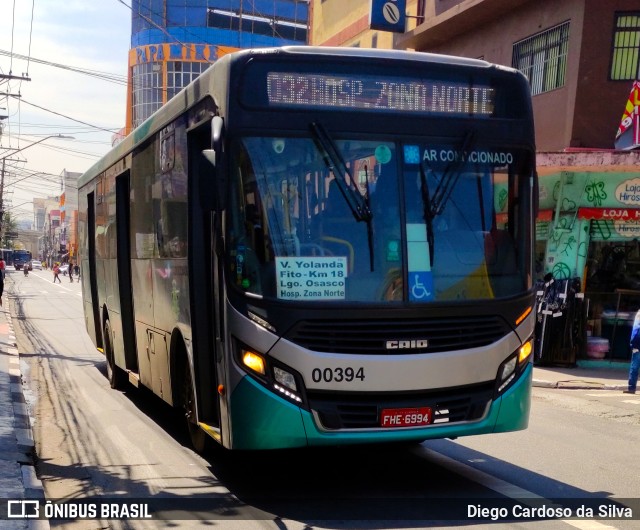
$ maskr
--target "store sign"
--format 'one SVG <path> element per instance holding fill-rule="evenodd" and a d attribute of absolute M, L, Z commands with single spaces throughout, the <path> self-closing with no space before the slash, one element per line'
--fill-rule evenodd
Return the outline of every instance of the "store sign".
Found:
<path fill-rule="evenodd" d="M 226 46 L 219 46 L 207 44 L 192 44 L 188 45 L 172 43 L 164 43 L 162 44 L 156 44 L 139 46 L 134 48 L 130 51 L 130 66 L 134 65 L 157 62 L 176 61 L 193 61 L 212 62 L 229 53 L 240 49 Z"/>
<path fill-rule="evenodd" d="M 597 220 L 628 221 L 640 221 L 640 209 L 612 208 L 599 208 L 583 207 L 578 209 L 578 218 L 582 219 Z"/>
<path fill-rule="evenodd" d="M 636 222 L 632 222 L 616 221 L 613 225 L 616 233 L 623 237 L 628 238 L 636 238 L 640 237 L 640 223 Z"/>
<path fill-rule="evenodd" d="M 616 188 L 615 196 L 620 203 L 629 205 L 640 206 L 640 179 L 637 178 L 624 181 Z"/>
<path fill-rule="evenodd" d="M 370 28 L 375 30 L 404 33 L 406 25 L 406 0 L 371 0 L 370 21 Z"/>

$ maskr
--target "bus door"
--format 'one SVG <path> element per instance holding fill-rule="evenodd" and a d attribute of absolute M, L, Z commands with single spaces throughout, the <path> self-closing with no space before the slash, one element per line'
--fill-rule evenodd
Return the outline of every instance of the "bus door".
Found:
<path fill-rule="evenodd" d="M 99 347 L 103 347 L 102 340 L 102 327 L 100 315 L 97 283 L 96 250 L 96 207 L 95 203 L 96 197 L 96 192 L 92 192 L 87 195 L 87 222 L 88 260 L 88 276 L 90 284 L 89 287 L 92 306 L 94 329 L 95 344 Z M 86 279 L 85 265 L 83 262 L 83 273 Z M 91 330 L 91 326 L 87 326 L 87 330 Z"/>
<path fill-rule="evenodd" d="M 220 403 L 215 390 L 219 384 L 216 361 L 216 339 L 222 326 L 218 320 L 221 314 L 217 302 L 224 299 L 218 291 L 218 282 L 214 280 L 218 270 L 213 242 L 215 237 L 213 226 L 215 213 L 202 205 L 201 194 L 213 193 L 212 186 L 208 186 L 204 189 L 203 183 L 206 178 L 214 178 L 209 165 L 203 159 L 202 151 L 211 148 L 211 122 L 208 120 L 188 129 L 188 178 L 189 194 L 188 261 L 191 314 L 193 362 L 199 421 L 220 428 Z"/>
<path fill-rule="evenodd" d="M 118 281 L 124 350 L 125 354 L 126 369 L 138 373 L 138 364 L 135 338 L 134 303 L 132 287 L 130 229 L 129 199 L 130 181 L 130 173 L 127 171 L 116 178 L 116 208 L 117 254 L 118 258 L 117 263 Z"/>

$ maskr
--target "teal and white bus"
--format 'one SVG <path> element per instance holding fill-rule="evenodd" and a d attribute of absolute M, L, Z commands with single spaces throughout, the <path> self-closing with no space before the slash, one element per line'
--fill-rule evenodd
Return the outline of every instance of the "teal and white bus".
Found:
<path fill-rule="evenodd" d="M 411 52 L 337 48 L 287 47 L 240 51 L 221 58 L 84 174 L 79 183 L 81 262 L 86 327 L 95 344 L 106 355 L 108 378 L 114 388 L 126 382 L 147 387 L 170 405 L 184 410 L 192 442 L 198 450 L 211 438 L 230 449 L 263 449 L 424 440 L 520 430 L 528 425 L 532 371 L 533 241 L 537 188 L 532 110 L 527 79 L 515 70 L 482 61 Z"/>

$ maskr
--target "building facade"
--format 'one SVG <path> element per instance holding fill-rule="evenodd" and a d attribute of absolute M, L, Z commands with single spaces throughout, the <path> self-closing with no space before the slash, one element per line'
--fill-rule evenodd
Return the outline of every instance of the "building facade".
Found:
<path fill-rule="evenodd" d="M 127 134 L 140 124 L 184 87 L 197 77 L 207 66 L 226 53 L 241 48 L 307 44 L 308 22 L 308 0 L 132 0 L 132 34 L 129 58 L 129 83 L 126 126 L 123 133 Z"/>
<path fill-rule="evenodd" d="M 477 58 L 518 68 L 529 78 L 532 89 L 538 151 L 557 151 L 567 148 L 588 148 L 611 149 L 632 82 L 639 74 L 640 4 L 635 0 L 425 0 L 424 23 L 396 39 L 396 47 Z"/>
<path fill-rule="evenodd" d="M 310 4 L 311 8 L 310 21 L 309 44 L 320 46 L 342 46 L 387 49 L 394 49 L 397 37 L 394 33 L 370 29 L 371 0 L 351 0 L 347 2 L 343 0 L 311 0 Z M 410 31 L 416 27 L 424 10 L 425 0 L 406 0 L 406 7 L 407 21 L 406 30 Z"/>
<path fill-rule="evenodd" d="M 77 182 L 82 173 L 70 172 L 64 169 L 61 175 L 61 192 L 59 205 L 60 215 L 60 220 L 59 231 L 55 242 L 53 248 L 58 250 L 61 257 L 67 257 L 73 260 L 77 254 L 78 246 L 78 189 Z"/>

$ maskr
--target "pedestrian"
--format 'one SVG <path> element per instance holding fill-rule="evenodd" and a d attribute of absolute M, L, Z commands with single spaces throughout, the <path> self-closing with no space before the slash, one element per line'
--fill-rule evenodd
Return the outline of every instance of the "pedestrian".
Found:
<path fill-rule="evenodd" d="M 3 258 L 0 255 L 0 272 L 2 275 L 2 279 L 4 282 L 4 279 L 6 271 L 6 264 Z"/>
<path fill-rule="evenodd" d="M 70 283 L 73 283 L 73 270 L 74 270 L 73 266 L 73 262 L 69 261 L 68 268 L 68 273 L 70 281 Z"/>
<path fill-rule="evenodd" d="M 74 266 L 74 271 L 78 279 L 80 278 L 80 268 L 78 264 L 76 262 L 75 268 Z"/>
<path fill-rule="evenodd" d="M 640 366 L 640 310 L 638 310 L 635 317 L 630 339 L 631 355 L 631 359 L 629 371 L 628 385 L 628 389 L 623 392 L 625 393 L 632 394 L 636 393 L 637 384 Z"/>
<path fill-rule="evenodd" d="M 53 282 L 55 283 L 56 279 L 60 284 L 61 282 L 61 281 L 59 277 L 59 271 L 60 273 L 59 267 L 57 263 L 55 263 L 53 267 L 53 276 L 54 274 Z"/>
<path fill-rule="evenodd" d="M 0 264 L 1 268 L 0 273 L 0 306 L 3 306 L 2 297 L 4 289 L 4 265 L 5 265 L 4 261 L 1 257 L 0 260 Z"/>

